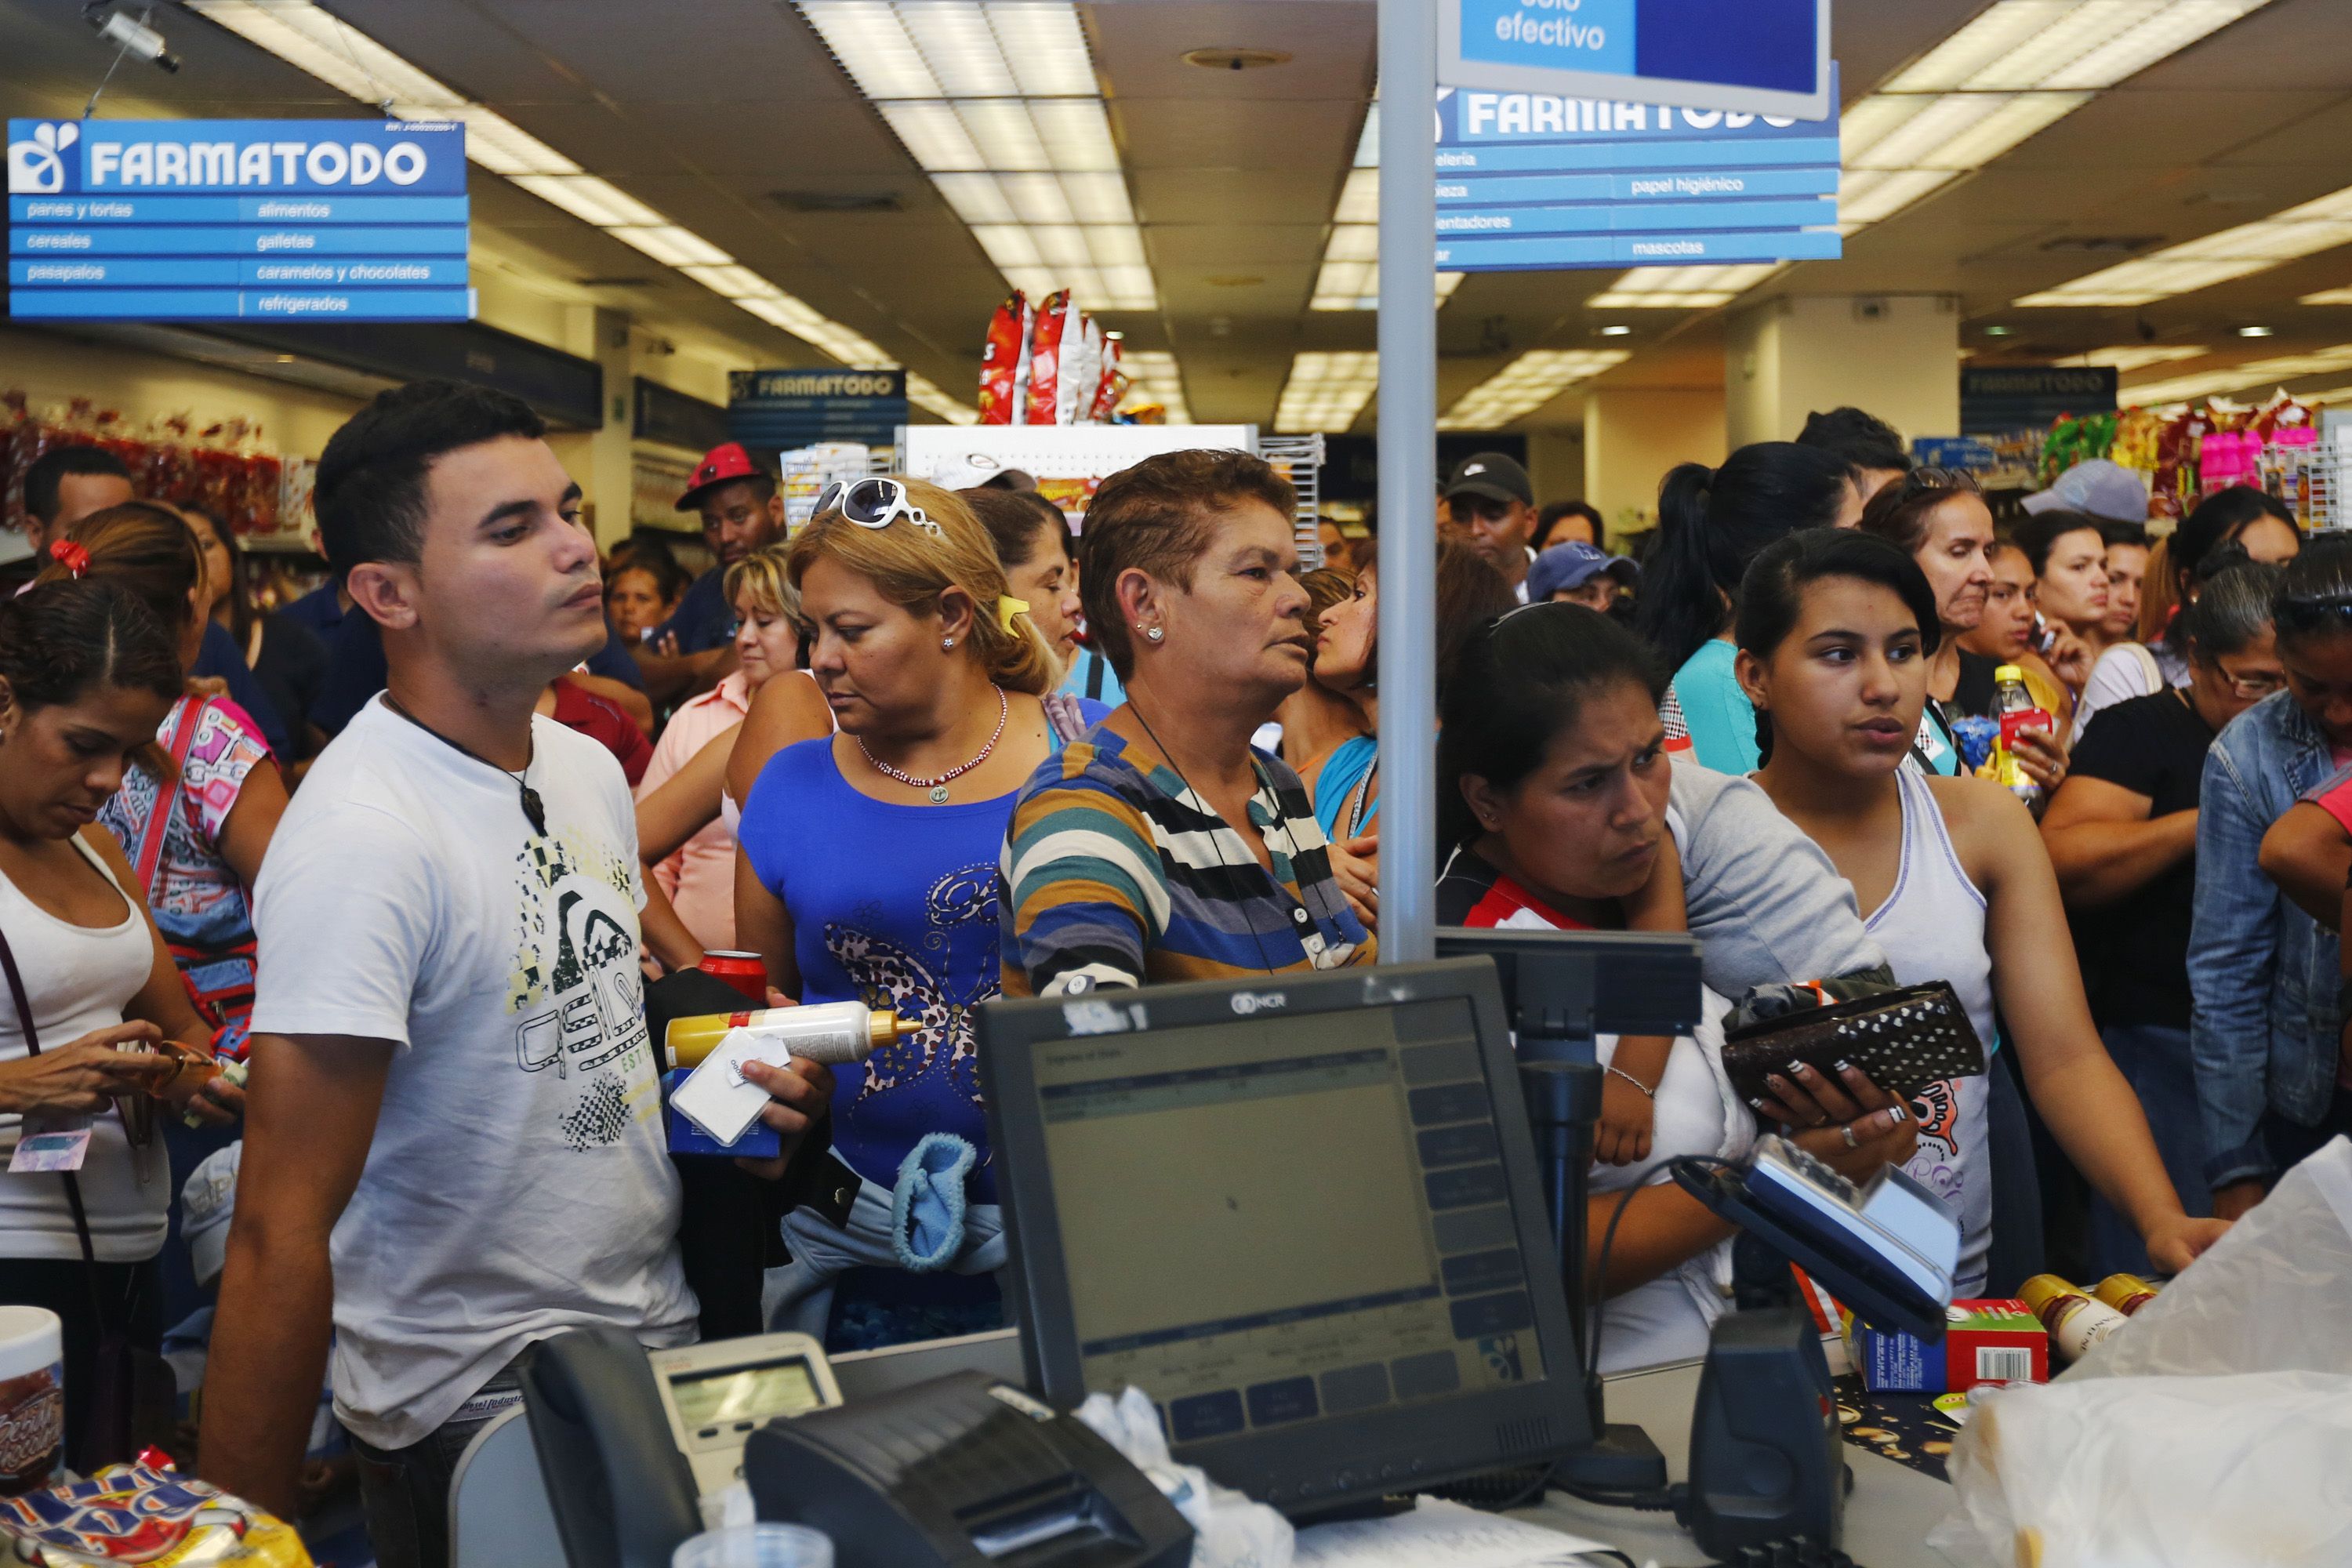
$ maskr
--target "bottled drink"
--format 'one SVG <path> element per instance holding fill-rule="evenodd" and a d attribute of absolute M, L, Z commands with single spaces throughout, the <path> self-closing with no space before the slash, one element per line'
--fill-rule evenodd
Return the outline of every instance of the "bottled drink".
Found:
<path fill-rule="evenodd" d="M 915 1026 L 892 1012 L 869 1010 L 862 1002 L 845 1002 L 692 1016 L 671 1020 L 666 1030 L 665 1047 L 668 1068 L 697 1067 L 736 1028 L 787 1041 L 792 1055 L 806 1060 L 835 1065 L 865 1061 L 874 1050 L 915 1031 Z"/>
<path fill-rule="evenodd" d="M 2020 1288 L 2020 1297 L 2035 1313 L 2053 1338 L 2053 1352 L 2062 1360 L 2074 1363 L 2126 1323 L 2126 1316 L 2057 1275 L 2044 1274 L 2027 1279 Z"/>
<path fill-rule="evenodd" d="M 2017 736 L 2021 730 L 2036 730 L 2053 734 L 2056 723 L 2050 713 L 2038 706 L 2026 688 L 2021 667 L 2004 664 L 1996 668 L 1996 710 L 2000 729 L 1995 750 L 1996 778 L 2030 808 L 2040 805 L 2042 787 L 2025 773 L 2017 761 Z"/>
<path fill-rule="evenodd" d="M 2091 1293 L 2096 1299 L 2129 1318 L 2157 1298 L 2159 1288 L 2141 1277 L 2126 1272 L 2107 1277 L 2094 1287 Z"/>

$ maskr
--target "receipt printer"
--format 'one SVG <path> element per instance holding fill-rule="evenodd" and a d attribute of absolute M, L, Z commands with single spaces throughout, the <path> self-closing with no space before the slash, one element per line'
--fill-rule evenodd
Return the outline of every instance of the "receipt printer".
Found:
<path fill-rule="evenodd" d="M 979 1373 L 961 1373 L 844 1406 L 772 1422 L 747 1438 L 742 1467 L 761 1520 L 810 1525 L 833 1538 L 839 1568 L 1181 1568 L 1190 1562 L 1193 1531 L 1151 1481 L 1095 1432 L 1018 1390 Z"/>

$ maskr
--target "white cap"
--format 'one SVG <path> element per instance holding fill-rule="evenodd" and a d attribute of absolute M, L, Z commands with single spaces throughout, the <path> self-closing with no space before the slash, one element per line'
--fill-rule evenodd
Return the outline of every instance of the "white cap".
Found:
<path fill-rule="evenodd" d="M 193 1171 L 182 1188 L 183 1218 L 182 1235 L 190 1250 L 195 1282 L 201 1288 L 213 1284 L 223 1269 L 242 1154 L 242 1140 L 207 1156 Z"/>
<path fill-rule="evenodd" d="M 2108 459 L 2095 458 L 2081 462 L 2061 474 L 2049 489 L 2025 497 L 2021 504 L 2027 512 L 2034 514 L 2060 509 L 2079 512 L 2102 521 L 2140 523 L 2147 521 L 2149 498 L 2147 485 L 2137 473 Z"/>

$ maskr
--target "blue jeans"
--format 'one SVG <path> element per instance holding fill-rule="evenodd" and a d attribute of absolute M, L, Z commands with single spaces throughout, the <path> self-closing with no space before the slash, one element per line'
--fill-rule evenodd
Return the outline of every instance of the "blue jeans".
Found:
<path fill-rule="evenodd" d="M 2189 1030 L 2156 1025 L 2108 1025 L 2101 1033 L 2109 1054 L 2140 1101 L 2163 1164 L 2186 1213 L 2194 1218 L 2210 1216 L 2211 1196 L 2205 1174 L 2205 1145 Z M 2132 1221 L 2104 1198 L 2094 1193 L 2090 1216 L 2090 1247 L 2094 1271 L 2101 1278 L 2116 1272 L 2147 1273 L 2152 1265 Z"/>
<path fill-rule="evenodd" d="M 362 1508 L 377 1568 L 450 1568 L 450 1489 L 457 1464 L 470 1442 L 491 1420 L 522 1399 L 518 1371 L 511 1363 L 496 1374 L 445 1423 L 415 1444 L 395 1450 L 380 1449 L 353 1436 L 350 1441 L 358 1459 Z"/>

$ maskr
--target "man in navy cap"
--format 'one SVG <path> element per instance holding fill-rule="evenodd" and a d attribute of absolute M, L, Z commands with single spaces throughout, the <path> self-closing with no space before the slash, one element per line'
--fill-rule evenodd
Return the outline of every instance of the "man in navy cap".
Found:
<path fill-rule="evenodd" d="M 1453 525 L 1470 546 L 1501 573 L 1523 604 L 1529 601 L 1527 575 L 1531 558 L 1529 545 L 1538 518 L 1531 484 L 1522 466 L 1507 455 L 1490 452 L 1471 455 L 1458 466 L 1441 495 Z"/>
<path fill-rule="evenodd" d="M 1630 590 L 1639 583 L 1640 565 L 1629 558 L 1612 555 L 1583 541 L 1570 541 L 1542 551 L 1528 569 L 1525 584 L 1528 603 L 1560 602 L 1580 604 L 1607 613 L 1613 607 L 1621 592 Z"/>
<path fill-rule="evenodd" d="M 775 478 L 756 465 L 741 444 L 730 442 L 714 448 L 698 463 L 677 505 L 678 510 L 700 512 L 705 538 L 719 561 L 690 585 L 673 615 L 635 654 L 649 696 L 664 707 L 719 679 L 732 668 L 735 617 L 722 587 L 725 570 L 782 535 L 785 510 Z"/>

